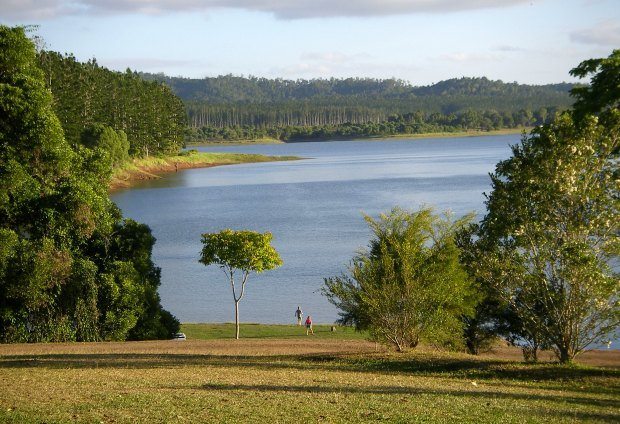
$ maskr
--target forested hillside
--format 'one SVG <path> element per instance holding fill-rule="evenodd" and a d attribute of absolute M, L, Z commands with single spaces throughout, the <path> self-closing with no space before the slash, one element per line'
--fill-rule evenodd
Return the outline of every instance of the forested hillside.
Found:
<path fill-rule="evenodd" d="M 408 121 L 407 116 L 417 113 L 417 123 L 444 126 L 486 129 L 533 125 L 544 122 L 547 116 L 571 106 L 572 102 L 568 92 L 574 85 L 566 83 L 540 86 L 534 86 L 490 80 L 486 78 L 464 78 L 447 80 L 427 87 L 415 87 L 401 80 L 390 79 L 384 80 L 358 78 L 338 79 L 290 80 L 249 77 L 223 76 L 200 79 L 191 79 L 154 74 L 140 74 L 144 79 L 164 82 L 185 101 L 190 127 L 212 131 L 216 129 L 243 127 L 262 128 L 355 125 L 372 123 L 376 124 L 399 120 Z M 479 114 L 473 121 L 481 121 L 481 115 L 498 115 L 495 124 L 462 126 L 463 115 Z"/>
<path fill-rule="evenodd" d="M 159 82 L 142 80 L 139 75 L 128 70 L 124 73 L 114 72 L 98 65 L 95 59 L 82 63 L 77 61 L 74 56 L 48 51 L 43 51 L 38 54 L 38 64 L 45 74 L 46 85 L 51 89 L 53 96 L 53 108 L 61 123 L 67 140 L 73 144 L 81 142 L 84 133 L 94 126 L 103 125 L 125 133 L 129 142 L 129 153 L 134 156 L 143 156 L 154 153 L 166 153 L 177 152 L 182 145 L 186 118 L 183 102 L 165 85 Z"/>

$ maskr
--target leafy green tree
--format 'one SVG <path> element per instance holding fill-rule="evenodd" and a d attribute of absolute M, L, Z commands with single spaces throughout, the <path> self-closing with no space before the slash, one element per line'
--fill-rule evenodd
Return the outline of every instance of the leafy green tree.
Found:
<path fill-rule="evenodd" d="M 481 352 L 490 349 L 496 340 L 502 332 L 506 307 L 504 303 L 496 295 L 493 289 L 484 279 L 476 278 L 476 269 L 480 261 L 480 257 L 486 253 L 480 247 L 480 243 L 475 242 L 475 236 L 479 230 L 479 224 L 471 224 L 457 233 L 456 242 L 460 250 L 460 261 L 473 280 L 474 294 L 476 304 L 472 314 L 462 315 L 463 327 L 463 336 L 467 352 L 473 355 L 477 355 Z"/>
<path fill-rule="evenodd" d="M 85 146 L 91 149 L 99 148 L 106 152 L 109 156 L 113 166 L 118 166 L 129 159 L 129 150 L 130 146 L 125 132 L 121 130 L 117 131 L 110 127 L 100 124 L 95 124 L 83 130 L 81 137 L 81 143 Z"/>
<path fill-rule="evenodd" d="M 246 283 L 250 272 L 260 273 L 281 266 L 282 261 L 275 248 L 271 246 L 272 233 L 259 233 L 251 231 L 236 231 L 227 229 L 216 233 L 208 233 L 202 234 L 202 241 L 203 247 L 201 253 L 200 262 L 206 266 L 214 264 L 219 266 L 227 276 L 231 285 L 235 308 L 236 339 L 239 339 L 239 303 L 244 294 Z M 236 286 L 234 273 L 238 270 L 241 274 L 241 287 Z"/>
<path fill-rule="evenodd" d="M 614 50 L 610 56 L 606 58 L 590 59 L 582 62 L 575 68 L 570 71 L 571 76 L 582 78 L 592 75 L 591 84 L 586 86 L 573 88 L 570 92 L 577 100 L 573 106 L 575 115 L 579 118 L 583 118 L 586 114 L 597 114 L 606 110 L 617 110 L 620 106 L 620 50 Z"/>
<path fill-rule="evenodd" d="M 125 340 L 132 330 L 137 334 L 148 334 L 147 326 L 174 324 L 162 309 L 155 292 L 160 279 L 150 259 L 153 240 L 148 227 L 123 223 L 120 211 L 109 199 L 107 188 L 111 170 L 109 154 L 101 148 L 89 149 L 76 144 L 73 149 L 64 137 L 61 125 L 53 110 L 53 99 L 45 84 L 43 74 L 37 65 L 35 48 L 21 27 L 11 28 L 0 25 L 0 342 L 72 341 L 83 341 L 104 339 Z M 140 241 L 130 245 L 128 240 L 132 234 L 141 234 Z M 152 318 L 158 308 L 160 323 L 154 323 Z"/>
<path fill-rule="evenodd" d="M 617 152 L 620 141 L 620 110 L 609 110 L 602 118 L 586 116 L 577 124 L 568 113 L 558 117 L 554 123 L 537 128 L 518 145 L 513 147 L 513 157 L 499 163 L 492 177 L 493 189 L 487 204 L 488 212 L 482 223 L 480 243 L 487 246 L 479 264 L 477 276 L 488 281 L 510 306 L 522 328 L 531 334 L 533 340 L 553 348 L 560 362 L 569 362 L 590 345 L 604 342 L 614 335 L 620 321 L 620 281 L 611 266 L 620 251 L 618 164 Z"/>
<path fill-rule="evenodd" d="M 369 330 L 372 338 L 377 341 L 393 345 L 400 351 L 417 346 L 421 339 L 440 344 L 460 345 L 462 329 L 461 315 L 471 314 L 474 303 L 470 277 L 459 262 L 459 250 L 455 243 L 455 233 L 470 221 L 470 215 L 454 221 L 447 216 L 442 218 L 433 214 L 430 209 L 409 212 L 396 208 L 376 221 L 369 217 L 365 218 L 374 234 L 367 251 L 359 253 L 352 261 L 349 274 L 325 279 L 324 294 L 340 311 L 340 323 L 355 325 L 358 330 Z"/>

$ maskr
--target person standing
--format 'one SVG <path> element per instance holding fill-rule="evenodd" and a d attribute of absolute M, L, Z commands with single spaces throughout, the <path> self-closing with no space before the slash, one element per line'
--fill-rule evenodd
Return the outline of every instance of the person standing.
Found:
<path fill-rule="evenodd" d="M 301 311 L 300 306 L 298 306 L 296 312 L 295 310 L 295 315 L 297 318 L 297 325 L 300 326 L 301 326 L 303 314 L 302 309 Z"/>
<path fill-rule="evenodd" d="M 305 322 L 306 326 L 306 334 L 307 336 L 310 332 L 313 336 L 314 334 L 312 326 L 312 320 L 310 315 L 309 314 Z"/>

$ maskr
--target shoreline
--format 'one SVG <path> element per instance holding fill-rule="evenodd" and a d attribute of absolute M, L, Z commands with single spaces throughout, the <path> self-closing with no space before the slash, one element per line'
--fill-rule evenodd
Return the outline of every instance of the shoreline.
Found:
<path fill-rule="evenodd" d="M 165 174 L 187 169 L 204 168 L 235 164 L 298 160 L 302 158 L 291 156 L 269 156 L 254 154 L 200 152 L 193 150 L 188 150 L 176 155 L 160 157 L 135 158 L 114 170 L 108 188 L 109 193 L 134 186 L 135 182 L 162 178 Z M 362 141 L 377 142 L 404 139 L 446 138 L 461 137 L 478 137 L 517 134 L 530 131 L 532 128 L 515 128 L 489 131 L 468 131 L 413 134 L 402 134 L 382 136 L 344 137 L 334 137 L 303 139 L 284 141 L 267 138 L 252 140 L 218 141 L 210 141 L 195 143 L 188 143 L 187 147 L 218 146 L 258 145 L 275 144 L 290 144 L 306 142 L 316 142 L 323 143 L 333 141 Z"/>
<path fill-rule="evenodd" d="M 520 134 L 524 132 L 528 133 L 534 128 L 528 127 L 515 128 L 486 131 L 464 131 L 446 132 L 424 133 L 385 135 L 376 135 L 344 137 L 303 138 L 284 141 L 270 138 L 234 140 L 229 141 L 223 140 L 207 140 L 203 142 L 193 142 L 187 143 L 187 147 L 214 146 L 256 145 L 271 144 L 291 144 L 305 142 L 355 141 L 386 141 L 396 139 L 412 139 L 435 138 L 470 137 L 478 137 L 502 135 Z"/>
<path fill-rule="evenodd" d="M 216 153 L 190 151 L 175 155 L 160 157 L 135 158 L 113 171 L 108 187 L 109 192 L 132 187 L 138 181 L 160 179 L 166 174 L 188 169 L 202 168 L 247 163 L 274 162 L 279 161 L 298 160 L 302 158 L 291 156 L 270 156 L 254 154 L 226 153 Z"/>

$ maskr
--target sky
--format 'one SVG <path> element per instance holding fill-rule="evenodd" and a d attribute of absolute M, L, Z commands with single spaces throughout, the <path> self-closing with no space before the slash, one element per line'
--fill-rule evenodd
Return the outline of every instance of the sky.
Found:
<path fill-rule="evenodd" d="M 0 0 L 0 23 L 6 25 L 39 25 L 35 33 L 43 39 L 47 49 L 75 55 L 80 61 L 96 58 L 99 64 L 115 70 L 133 70 L 194 78 L 227 74 L 290 79 L 365 77 L 403 79 L 415 85 L 426 85 L 450 78 L 486 76 L 491 79 L 530 84 L 544 84 L 576 80 L 567 73 L 585 59 L 609 56 L 614 48 L 620 48 L 620 0 L 108 0 Z"/>

